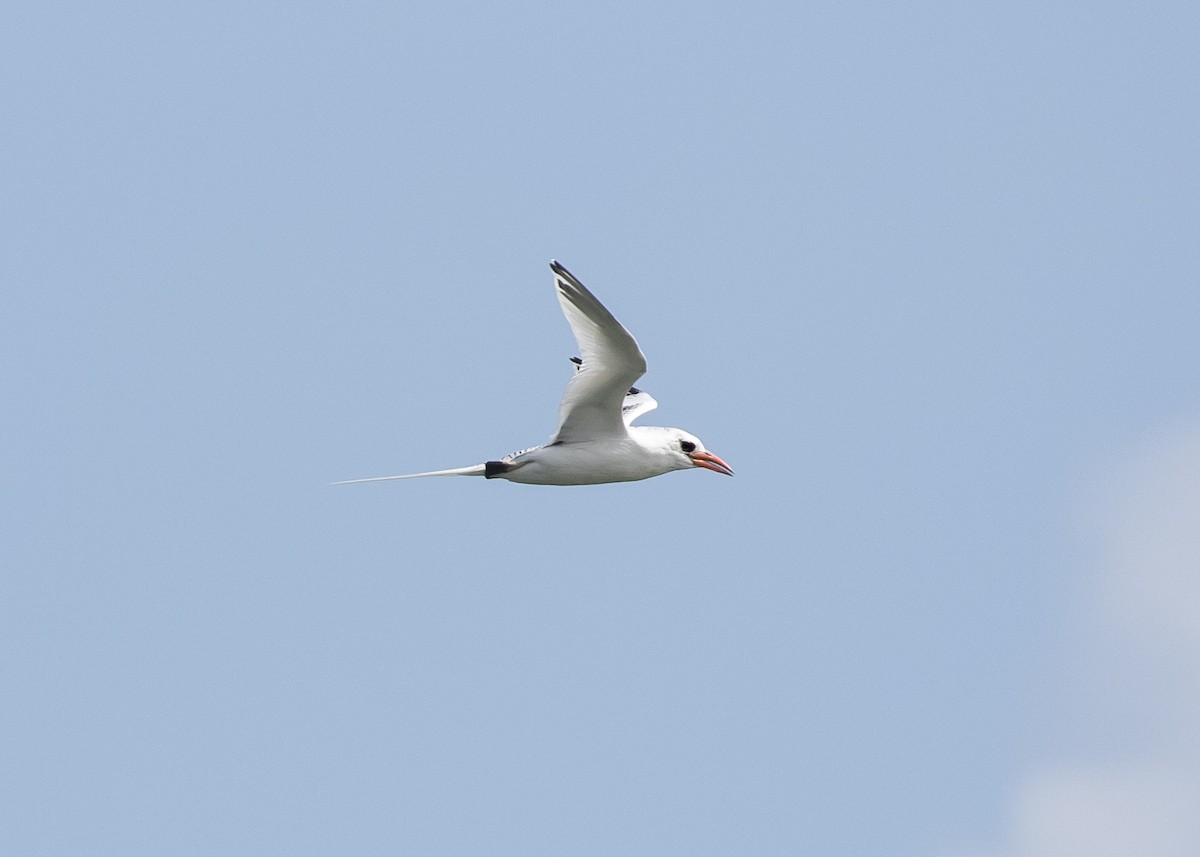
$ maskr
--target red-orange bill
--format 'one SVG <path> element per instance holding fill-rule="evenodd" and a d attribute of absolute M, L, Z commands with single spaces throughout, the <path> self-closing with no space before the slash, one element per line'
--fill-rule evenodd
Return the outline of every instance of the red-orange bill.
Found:
<path fill-rule="evenodd" d="M 732 468 L 725 462 L 721 458 L 710 452 L 697 452 L 690 456 L 694 464 L 699 467 L 711 470 L 715 472 L 730 476 L 734 475 Z"/>

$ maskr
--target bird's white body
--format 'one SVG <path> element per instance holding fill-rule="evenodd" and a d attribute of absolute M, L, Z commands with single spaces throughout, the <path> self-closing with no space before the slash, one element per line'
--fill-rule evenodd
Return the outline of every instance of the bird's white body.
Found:
<path fill-rule="evenodd" d="M 702 468 L 732 476 L 732 469 L 717 456 L 705 450 L 699 439 L 677 428 L 631 426 L 632 421 L 658 404 L 651 396 L 631 386 L 646 370 L 646 361 L 634 339 L 582 283 L 556 262 L 551 262 L 559 301 L 583 355 L 572 360 L 578 365 L 559 406 L 559 427 L 549 443 L 477 465 L 446 470 L 351 480 L 346 482 L 370 482 L 433 476 L 482 476 L 529 484 L 580 485 L 643 480 L 675 470 Z"/>
<path fill-rule="evenodd" d="M 498 476 L 509 481 L 529 484 L 576 485 L 636 481 L 664 474 L 673 470 L 690 469 L 695 465 L 685 456 L 672 454 L 667 444 L 671 438 L 664 435 L 669 429 L 633 426 L 629 428 L 627 437 L 613 440 L 561 442 L 534 448 L 509 460 L 514 469 Z"/>

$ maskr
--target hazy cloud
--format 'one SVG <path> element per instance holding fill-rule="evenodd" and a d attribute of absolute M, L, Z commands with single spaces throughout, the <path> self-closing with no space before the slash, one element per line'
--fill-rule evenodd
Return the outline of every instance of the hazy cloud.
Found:
<path fill-rule="evenodd" d="M 1103 750 L 1092 749 L 1091 758 L 1049 759 L 1017 785 L 1007 810 L 1005 839 L 998 847 L 972 852 L 979 857 L 1185 857 L 1200 854 L 1200 425 L 1195 424 L 1153 439 L 1112 472 L 1094 496 L 1095 569 L 1086 577 L 1086 608 L 1079 631 L 1089 687 L 1084 691 L 1092 709 L 1086 714 L 1119 737 Z"/>

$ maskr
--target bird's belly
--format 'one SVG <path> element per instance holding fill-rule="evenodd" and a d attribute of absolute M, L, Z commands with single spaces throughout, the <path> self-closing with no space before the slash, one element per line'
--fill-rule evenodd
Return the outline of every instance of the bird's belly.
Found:
<path fill-rule="evenodd" d="M 656 466 L 657 462 L 648 459 L 637 445 L 632 443 L 599 447 L 595 445 L 575 443 L 543 447 L 514 461 L 515 467 L 500 477 L 510 481 L 529 484 L 564 485 L 580 485 L 643 480 L 667 472 Z"/>

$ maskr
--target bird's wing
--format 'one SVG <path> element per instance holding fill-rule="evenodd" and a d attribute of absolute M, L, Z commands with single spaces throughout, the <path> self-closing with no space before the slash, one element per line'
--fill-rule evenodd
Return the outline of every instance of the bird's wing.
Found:
<path fill-rule="evenodd" d="M 656 400 L 646 392 L 633 388 L 626 394 L 622 406 L 622 415 L 625 425 L 630 426 L 632 422 L 643 414 L 657 408 L 658 404 Z"/>
<path fill-rule="evenodd" d="M 633 337 L 580 281 L 556 261 L 551 261 L 558 298 L 583 357 L 578 370 L 569 382 L 559 407 L 559 426 L 551 442 L 568 442 L 627 436 L 627 420 L 622 415 L 622 403 L 633 384 L 646 370 L 645 358 Z M 637 413 L 650 409 L 643 405 Z"/>
<path fill-rule="evenodd" d="M 649 393 L 632 386 L 625 394 L 621 407 L 622 417 L 626 426 L 630 425 L 640 416 L 656 408 L 659 404 Z M 577 371 L 582 367 L 582 358 L 572 356 L 571 360 L 576 366 Z"/>

